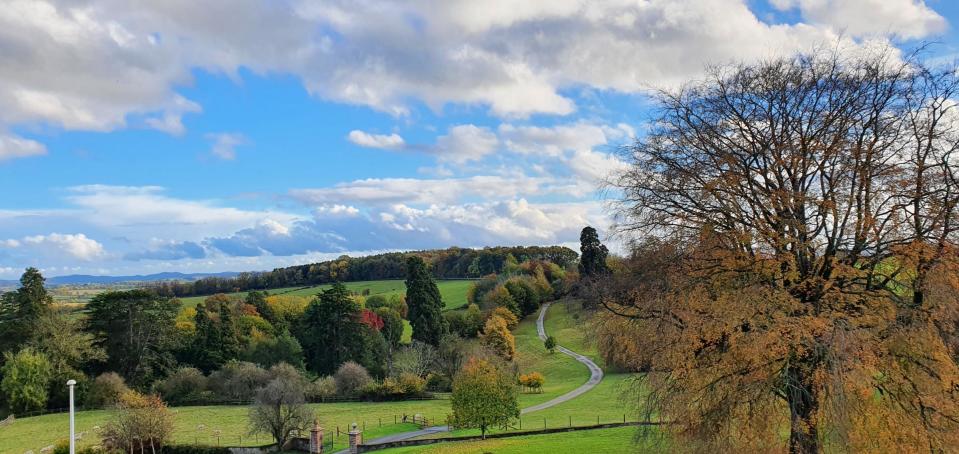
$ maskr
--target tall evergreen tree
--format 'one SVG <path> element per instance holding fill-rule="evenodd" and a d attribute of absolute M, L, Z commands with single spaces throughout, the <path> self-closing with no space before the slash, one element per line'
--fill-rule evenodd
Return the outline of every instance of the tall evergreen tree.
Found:
<path fill-rule="evenodd" d="M 592 226 L 586 226 L 582 231 L 580 236 L 581 246 L 581 254 L 579 266 L 579 270 L 582 276 L 587 278 L 591 278 L 608 274 L 610 271 L 606 262 L 608 251 L 607 247 L 601 243 L 597 232 Z"/>
<path fill-rule="evenodd" d="M 357 350 L 362 349 L 365 344 L 362 338 L 363 326 L 359 321 L 360 305 L 354 301 L 346 287 L 341 283 L 335 283 L 331 288 L 320 293 L 307 309 L 303 316 L 298 336 L 306 354 L 308 369 L 322 375 L 330 375 L 344 362 L 355 359 L 359 356 Z"/>
<path fill-rule="evenodd" d="M 412 256 L 407 259 L 406 299 L 409 307 L 408 318 L 412 327 L 412 339 L 436 346 L 438 346 L 441 338 L 447 331 L 446 321 L 442 315 L 443 304 L 439 290 L 423 259 L 417 256 Z"/>
<path fill-rule="evenodd" d="M 49 313 L 52 300 L 44 285 L 45 279 L 36 268 L 31 267 L 26 269 L 20 280 L 21 285 L 16 291 L 4 294 L 0 299 L 0 350 L 15 350 L 27 342 L 35 338 L 35 331 L 36 325 L 43 316 Z"/>

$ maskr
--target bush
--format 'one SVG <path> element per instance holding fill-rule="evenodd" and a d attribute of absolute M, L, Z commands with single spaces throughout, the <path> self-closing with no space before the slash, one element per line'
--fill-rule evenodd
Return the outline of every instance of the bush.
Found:
<path fill-rule="evenodd" d="M 499 317 L 503 319 L 506 323 L 508 329 L 511 330 L 515 329 L 518 326 L 519 320 L 515 314 L 511 311 L 506 308 L 502 307 L 496 307 L 491 313 L 490 317 Z"/>
<path fill-rule="evenodd" d="M 334 375 L 335 388 L 338 395 L 343 396 L 354 396 L 371 383 L 372 379 L 366 369 L 358 363 L 349 360 L 341 365 Z"/>
<path fill-rule="evenodd" d="M 335 379 L 331 376 L 327 376 L 318 378 L 306 387 L 306 398 L 311 401 L 320 401 L 330 399 L 336 396 L 337 393 Z"/>
<path fill-rule="evenodd" d="M 4 354 L 5 363 L 2 369 L 3 378 L 0 382 L 0 388 L 10 409 L 15 412 L 26 412 L 44 409 L 48 399 L 47 387 L 52 377 L 52 367 L 46 355 L 29 348 L 24 348 L 14 355 L 9 352 Z"/>
<path fill-rule="evenodd" d="M 226 364 L 221 369 L 211 373 L 208 379 L 208 386 L 220 400 L 238 400 L 247 401 L 252 400 L 257 389 L 266 385 L 271 379 L 270 372 L 252 363 L 232 361 Z"/>
<path fill-rule="evenodd" d="M 532 372 L 528 374 L 521 374 L 519 377 L 519 384 L 527 388 L 532 392 L 542 392 L 542 388 L 545 383 L 545 377 L 541 373 L 537 372 Z"/>
<path fill-rule="evenodd" d="M 372 310 L 375 310 L 381 307 L 388 307 L 389 301 L 385 296 L 377 294 L 379 295 L 373 295 L 366 298 L 365 304 L 365 308 Z"/>
<path fill-rule="evenodd" d="M 118 403 L 121 396 L 130 391 L 122 377 L 114 372 L 108 372 L 100 375 L 94 380 L 87 395 L 86 405 L 94 407 L 101 408 L 114 406 Z"/>
<path fill-rule="evenodd" d="M 161 449 L 172 434 L 173 428 L 173 415 L 158 396 L 145 396 L 133 391 L 128 391 L 121 396 L 117 406 L 118 410 L 113 419 L 104 428 L 101 435 L 104 447 L 108 449 L 119 450 L 132 454 L 148 448 L 151 452 Z"/>
<path fill-rule="evenodd" d="M 186 403 L 190 402 L 195 403 L 205 400 L 208 396 L 204 396 L 207 386 L 207 377 L 202 372 L 195 368 L 191 367 L 183 367 L 176 371 L 166 379 L 159 383 L 157 389 L 166 401 L 173 404 Z"/>
<path fill-rule="evenodd" d="M 290 383 L 301 388 L 305 388 L 308 384 L 307 378 L 303 376 L 300 370 L 286 363 L 278 363 L 269 369 L 269 375 L 271 379 L 275 379 L 279 378 L 285 380 Z"/>
<path fill-rule="evenodd" d="M 426 380 L 411 373 L 404 373 L 397 377 L 387 377 L 381 382 L 371 382 L 361 390 L 361 394 L 365 399 L 380 400 L 401 400 L 425 395 L 426 385 Z"/>
<path fill-rule="evenodd" d="M 447 392 L 451 391 L 452 383 L 451 379 L 441 374 L 436 374 L 430 373 L 426 379 L 426 390 L 433 392 Z"/>

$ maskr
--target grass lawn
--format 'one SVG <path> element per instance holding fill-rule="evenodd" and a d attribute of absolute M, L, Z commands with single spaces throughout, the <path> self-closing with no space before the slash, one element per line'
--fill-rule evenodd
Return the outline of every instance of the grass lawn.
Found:
<path fill-rule="evenodd" d="M 369 295 L 383 295 L 388 297 L 394 295 L 405 295 L 405 284 L 403 280 L 377 280 L 375 281 L 360 281 L 343 283 L 347 288 L 355 293 L 360 294 L 369 289 Z M 467 300 L 466 295 L 473 281 L 469 280 L 438 280 L 437 285 L 443 299 L 445 309 L 456 309 L 466 304 Z M 330 284 L 305 288 L 301 287 L 291 287 L 267 290 L 268 293 L 307 297 L 311 297 L 326 289 L 331 288 Z M 208 296 L 195 296 L 181 299 L 184 306 L 195 306 Z M 245 296 L 247 292 L 229 293 L 229 296 Z"/>
<path fill-rule="evenodd" d="M 478 441 L 447 443 L 417 447 L 397 448 L 379 451 L 390 454 L 420 453 L 441 454 L 486 453 L 508 454 L 513 453 L 610 453 L 637 452 L 669 452 L 662 450 L 666 447 L 648 443 L 634 444 L 635 428 L 624 427 L 539 435 L 534 435 Z"/>

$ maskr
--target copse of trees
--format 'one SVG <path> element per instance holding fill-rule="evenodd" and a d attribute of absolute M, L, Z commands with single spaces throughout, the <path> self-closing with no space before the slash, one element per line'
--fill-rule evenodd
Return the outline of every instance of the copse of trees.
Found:
<path fill-rule="evenodd" d="M 914 57 L 873 50 L 860 55 L 814 54 L 714 69 L 706 79 L 657 96 L 658 111 L 651 132 L 631 148 L 632 167 L 619 178 L 625 230 L 642 239 L 656 237 L 663 241 L 639 241 L 648 262 L 639 264 L 632 292 L 608 293 L 602 304 L 629 319 L 644 347 L 632 350 L 637 365 L 650 364 L 642 389 L 650 394 L 640 402 L 644 410 L 675 423 L 664 429 L 698 450 L 762 451 L 781 443 L 794 453 L 819 453 L 835 444 L 836 450 L 948 451 L 959 444 L 959 400 L 956 395 L 955 331 L 941 328 L 956 325 L 959 182 L 959 120 L 953 100 L 959 93 L 959 76 L 954 68 L 931 68 Z"/>
<path fill-rule="evenodd" d="M 564 268 L 574 265 L 578 259 L 576 252 L 566 247 L 552 246 L 531 246 L 527 247 L 495 247 L 480 249 L 451 248 L 442 250 L 430 250 L 405 253 L 390 253 L 359 257 L 343 256 L 334 260 L 306 265 L 278 268 L 268 272 L 244 273 L 232 278 L 210 277 L 191 282 L 176 281 L 157 283 L 154 288 L 159 295 L 180 297 L 299 286 L 313 286 L 337 282 L 390 279 L 402 279 L 406 277 L 407 259 L 411 254 L 421 258 L 431 267 L 434 276 L 439 279 L 474 278 L 503 272 L 508 262 L 508 257 L 519 263 L 535 260 L 546 260 Z"/>

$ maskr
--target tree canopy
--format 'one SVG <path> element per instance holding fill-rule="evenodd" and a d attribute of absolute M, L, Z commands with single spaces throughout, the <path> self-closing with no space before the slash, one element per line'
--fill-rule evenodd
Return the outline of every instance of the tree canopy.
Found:
<path fill-rule="evenodd" d="M 409 307 L 408 316 L 412 329 L 412 339 L 437 346 L 441 338 L 447 331 L 446 321 L 442 315 L 443 303 L 439 290 L 426 264 L 421 257 L 411 256 L 407 260 L 406 301 Z"/>
<path fill-rule="evenodd" d="M 706 80 L 657 95 L 658 111 L 649 134 L 630 149 L 632 165 L 617 181 L 624 194 L 621 209 L 624 231 L 637 236 L 643 259 L 632 272 L 633 289 L 608 293 L 603 302 L 612 312 L 631 318 L 631 330 L 645 345 L 632 351 L 651 369 L 643 385 L 651 394 L 639 402 L 645 411 L 675 422 L 667 430 L 703 450 L 761 448 L 783 443 L 794 453 L 817 453 L 832 444 L 856 451 L 876 443 L 891 450 L 919 447 L 938 453 L 959 443 L 959 371 L 947 326 L 956 326 L 956 237 L 959 194 L 959 119 L 954 101 L 959 85 L 955 69 L 933 69 L 908 56 L 903 61 L 893 52 L 872 52 L 862 55 L 816 54 L 713 69 Z M 788 428 L 788 441 L 781 438 L 782 429 Z"/>
<path fill-rule="evenodd" d="M 454 379 L 451 400 L 453 424 L 458 427 L 467 428 L 479 428 L 484 439 L 488 427 L 509 423 L 520 416 L 513 377 L 486 360 L 471 358 Z"/>

